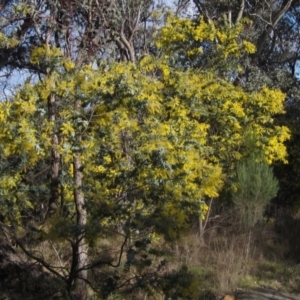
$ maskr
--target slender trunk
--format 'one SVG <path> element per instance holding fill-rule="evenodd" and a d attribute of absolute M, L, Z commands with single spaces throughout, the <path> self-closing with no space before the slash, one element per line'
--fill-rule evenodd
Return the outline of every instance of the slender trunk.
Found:
<path fill-rule="evenodd" d="M 199 239 L 200 243 L 205 244 L 204 240 L 204 236 L 205 230 L 207 226 L 208 221 L 210 217 L 211 210 L 213 202 L 213 198 L 211 198 L 209 202 L 208 210 L 204 220 L 203 221 L 201 217 L 199 220 Z"/>
<path fill-rule="evenodd" d="M 51 216 L 52 215 L 56 212 L 58 204 L 59 196 L 59 183 L 60 185 L 59 179 L 60 157 L 60 155 L 57 149 L 59 144 L 59 140 L 58 135 L 54 132 L 53 131 L 52 142 L 51 165 L 51 175 L 50 192 L 50 196 L 48 208 L 47 216 Z M 55 108 L 56 103 L 55 94 L 50 94 L 48 104 L 49 120 L 55 123 L 56 119 L 56 106 Z"/>
<path fill-rule="evenodd" d="M 88 263 L 88 246 L 85 240 L 85 226 L 87 222 L 87 212 L 85 204 L 84 194 L 82 190 L 83 180 L 82 167 L 81 154 L 82 153 L 78 152 L 74 154 L 73 166 L 74 166 L 74 198 L 76 210 L 77 218 L 77 232 L 75 248 L 75 256 L 77 256 L 72 259 L 75 259 L 77 263 L 76 270 L 76 274 L 74 284 L 74 292 L 76 299 L 81 300 L 86 300 L 88 292 L 87 289 L 87 271 L 86 267 Z M 80 102 L 76 102 L 76 109 L 79 109 L 80 105 Z M 81 142 L 81 137 L 79 134 L 78 141 L 80 145 Z"/>
<path fill-rule="evenodd" d="M 57 209 L 59 197 L 59 186 L 60 184 L 59 179 L 60 159 L 60 155 L 57 149 L 59 144 L 59 138 L 54 128 L 52 135 L 52 141 L 51 164 L 51 176 L 50 191 L 50 195 L 47 213 L 46 217 L 53 215 Z M 50 121 L 54 124 L 56 123 L 56 113 L 57 115 L 56 106 L 56 97 L 54 93 L 51 93 L 48 99 L 48 117 Z M 46 30 L 45 41 L 46 48 L 50 48 L 52 31 L 53 29 L 50 24 Z M 46 75 L 50 75 L 51 72 L 49 66 L 46 70 Z M 52 19 L 54 21 L 52 16 L 51 20 Z"/>
<path fill-rule="evenodd" d="M 87 271 L 85 268 L 88 262 L 88 246 L 85 241 L 84 230 L 87 220 L 87 212 L 85 207 L 85 203 L 84 196 L 82 190 L 82 180 L 81 161 L 80 152 L 74 156 L 74 165 L 75 187 L 75 202 L 77 217 L 77 223 L 78 231 L 76 239 L 76 250 L 77 272 L 74 284 L 74 291 L 76 296 L 78 300 L 83 300 L 87 299 Z"/>
<path fill-rule="evenodd" d="M 203 220 L 200 218 L 198 222 L 199 228 L 198 226 L 199 231 L 198 236 L 199 234 L 199 242 L 202 244 L 204 244 L 204 236 L 203 238 L 204 234 L 204 231 Z"/>

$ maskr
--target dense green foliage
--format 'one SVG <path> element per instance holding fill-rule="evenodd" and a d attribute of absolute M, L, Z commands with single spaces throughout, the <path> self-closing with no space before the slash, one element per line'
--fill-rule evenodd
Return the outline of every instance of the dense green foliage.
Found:
<path fill-rule="evenodd" d="M 239 162 L 237 166 L 237 191 L 234 195 L 234 203 L 237 210 L 237 214 L 241 219 L 241 223 L 246 229 L 250 229 L 258 223 L 262 221 L 265 210 L 271 199 L 275 197 L 278 190 L 278 181 L 274 178 L 273 171 L 267 164 L 262 161 L 259 161 L 258 158 L 252 155 L 252 156 Z"/>

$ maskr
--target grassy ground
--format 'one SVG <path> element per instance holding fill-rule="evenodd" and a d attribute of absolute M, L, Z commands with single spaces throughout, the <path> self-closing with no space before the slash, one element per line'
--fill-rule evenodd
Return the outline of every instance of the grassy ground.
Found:
<path fill-rule="evenodd" d="M 238 288 L 247 288 L 268 287 L 296 295 L 300 294 L 300 239 L 300 217 L 285 213 L 277 215 L 275 219 L 269 220 L 250 230 L 241 229 L 234 216 L 222 215 L 207 226 L 201 239 L 196 229 L 190 229 L 177 243 L 165 243 L 162 239 L 156 241 L 156 248 L 162 253 L 157 256 L 148 256 L 153 260 L 151 266 L 147 267 L 149 274 L 154 270 L 160 276 L 171 274 L 163 285 L 165 292 L 175 291 L 168 299 L 197 299 L 202 300 L 215 299 L 233 291 Z M 66 243 L 52 244 L 46 241 L 34 246 L 36 250 L 43 254 L 47 261 L 67 266 L 70 264 L 70 254 Z M 108 259 L 117 255 L 120 243 L 117 238 L 106 237 L 96 242 L 96 246 L 90 252 L 91 257 Z M 148 287 L 128 294 L 118 294 L 117 290 L 107 298 L 113 300 L 129 299 L 144 300 L 161 300 L 166 299 L 165 295 L 157 289 Z M 92 274 L 98 279 L 103 277 L 103 283 L 109 277 L 113 278 L 120 277 L 123 281 L 138 272 L 138 265 L 129 272 L 126 265 L 126 256 L 125 253 L 119 268 L 111 270 L 102 267 Z M 20 299 L 12 296 L 12 292 L 20 290 L 20 272 L 14 277 L 10 272 L 12 286 L 8 287 L 3 277 L 3 286 L 0 284 L 7 297 L 2 299 Z M 101 299 L 99 295 L 91 292 L 91 300 Z M 188 287 L 182 287 L 183 282 L 189 277 Z M 180 291 L 183 296 L 176 296 L 176 291 Z M 28 290 L 28 285 L 22 284 L 22 288 Z M 149 252 L 143 251 L 142 257 Z M 181 270 L 177 276 L 175 270 Z M 27 274 L 23 278 L 31 278 Z M 27 290 L 28 296 L 32 291 Z M 18 253 L 21 249 L 14 249 Z M 39 299 L 33 297 L 27 299 Z M 60 299 L 54 297 L 48 299 Z M 186 265 L 187 269 L 181 267 Z M 15 279 L 17 284 L 13 285 Z M 46 281 L 45 286 L 49 285 Z"/>
<path fill-rule="evenodd" d="M 295 216 L 293 217 L 285 215 L 278 220 L 271 220 L 255 228 L 246 232 L 238 228 L 237 224 L 230 224 L 224 225 L 223 219 L 206 230 L 204 237 L 201 242 L 195 232 L 185 236 L 178 244 L 177 251 L 174 251 L 175 261 L 179 264 L 186 264 L 199 279 L 199 297 L 198 299 L 213 299 L 213 296 L 206 295 L 223 295 L 231 292 L 238 288 L 270 287 L 285 292 L 296 294 L 300 294 L 300 267 L 298 263 L 300 257 L 300 253 L 298 250 L 300 241 L 298 240 L 300 235 L 299 217 Z"/>

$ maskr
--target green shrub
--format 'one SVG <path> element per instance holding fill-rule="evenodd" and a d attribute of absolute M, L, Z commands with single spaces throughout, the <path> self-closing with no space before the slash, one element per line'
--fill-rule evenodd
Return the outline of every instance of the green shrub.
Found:
<path fill-rule="evenodd" d="M 274 177 L 272 168 L 262 160 L 252 156 L 239 162 L 237 166 L 237 184 L 238 188 L 236 193 L 233 196 L 233 200 L 237 214 L 242 226 L 246 229 L 250 229 L 262 220 L 265 209 L 270 200 L 277 194 L 278 188 L 278 180 Z"/>

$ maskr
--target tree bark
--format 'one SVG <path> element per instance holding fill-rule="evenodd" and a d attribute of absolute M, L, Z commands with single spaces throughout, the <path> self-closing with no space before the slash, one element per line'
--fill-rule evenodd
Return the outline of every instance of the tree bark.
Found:
<path fill-rule="evenodd" d="M 57 148 L 59 144 L 59 140 L 58 135 L 54 132 L 53 131 L 52 142 L 51 165 L 51 172 L 50 195 L 48 208 L 47 217 L 52 215 L 56 212 L 58 204 L 59 196 L 59 183 L 60 185 L 59 179 L 60 159 L 60 155 L 57 149 Z M 55 109 L 56 101 L 55 96 L 56 95 L 52 94 L 49 96 L 48 105 L 49 118 L 54 124 L 56 120 L 56 107 Z"/>
<path fill-rule="evenodd" d="M 51 176 L 50 191 L 50 195 L 47 214 L 46 217 L 53 215 L 57 210 L 59 195 L 59 186 L 60 184 L 59 179 L 60 159 L 60 155 L 57 149 L 59 144 L 59 138 L 54 128 L 52 135 L 52 141 L 51 164 Z M 56 107 L 56 97 L 53 92 L 49 95 L 48 102 L 48 116 L 50 121 L 54 124 L 57 122 L 56 115 L 57 114 Z M 46 47 L 50 47 L 51 41 L 51 36 L 53 28 L 50 26 L 48 26 L 45 36 L 45 41 Z M 48 66 L 46 69 L 46 74 L 50 76 L 50 69 Z M 53 22 L 54 21 L 52 16 L 51 18 Z"/>
<path fill-rule="evenodd" d="M 88 262 L 88 246 L 85 240 L 85 228 L 87 221 L 87 210 L 86 210 L 84 194 L 82 190 L 83 180 L 82 168 L 81 153 L 79 152 L 74 154 L 73 164 L 74 174 L 74 198 L 76 210 L 77 218 L 77 233 L 75 247 L 75 251 L 73 259 L 77 262 L 74 284 L 74 294 L 77 300 L 86 300 L 88 295 L 87 284 L 87 269 L 86 269 Z M 76 104 L 76 109 L 79 109 L 80 105 L 79 100 Z M 78 141 L 80 145 L 81 142 L 81 137 L 79 134 Z"/>

